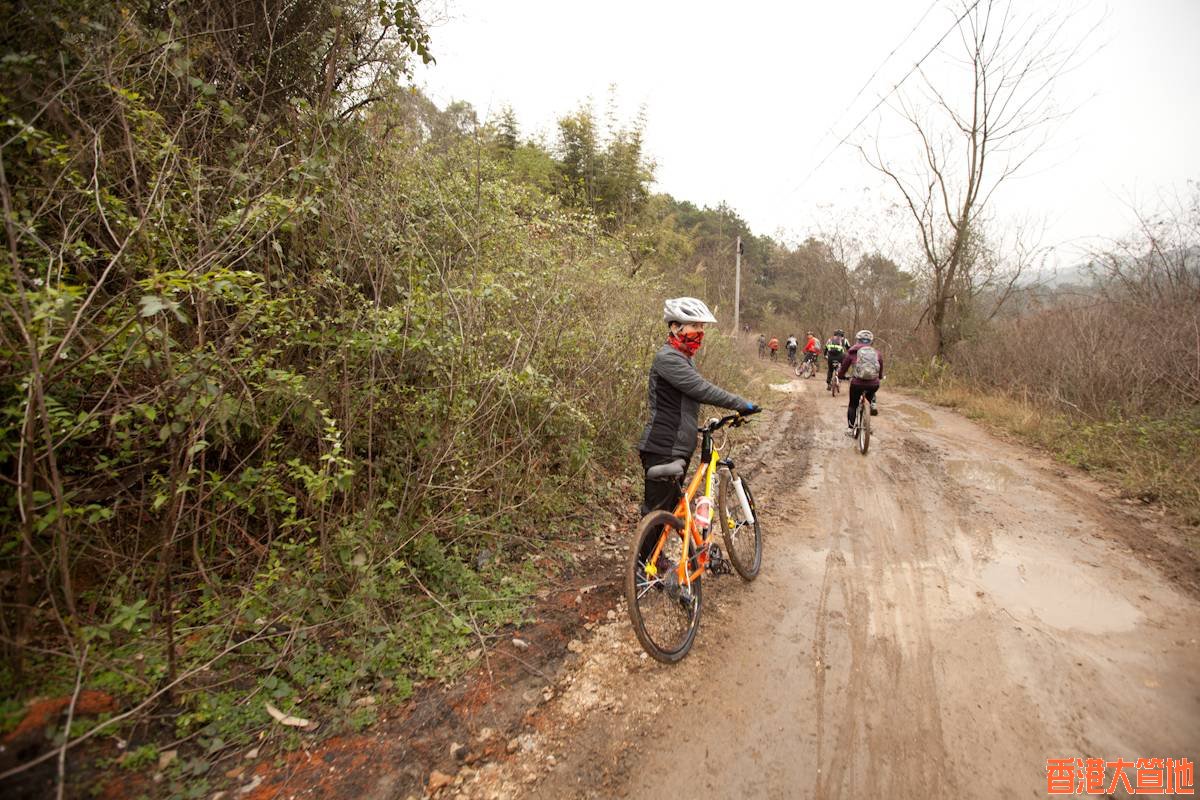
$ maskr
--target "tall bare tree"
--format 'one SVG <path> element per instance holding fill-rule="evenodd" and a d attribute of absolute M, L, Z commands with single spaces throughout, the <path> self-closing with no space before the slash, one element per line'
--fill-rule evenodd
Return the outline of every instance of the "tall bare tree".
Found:
<path fill-rule="evenodd" d="M 961 288 L 978 284 L 969 273 L 977 266 L 990 272 L 989 282 L 995 281 L 996 264 L 980 258 L 988 207 L 997 189 L 1044 148 L 1057 122 L 1069 113 L 1055 105 L 1054 90 L 1059 77 L 1078 63 L 1090 34 L 1071 40 L 1067 27 L 1069 16 L 1050 13 L 1021 14 L 1012 0 L 962 0 L 955 27 L 961 49 L 936 54 L 944 60 L 936 68 L 920 62 L 914 69 L 919 80 L 916 88 L 889 101 L 916 152 L 911 159 L 883 151 L 882 134 L 869 146 L 858 146 L 868 164 L 886 176 L 899 191 L 918 233 L 929 299 L 921 319 L 932 324 L 937 355 L 943 358 L 960 334 L 953 322 L 955 306 L 971 299 Z M 1008 269 L 1010 287 L 1029 259 L 1020 257 Z"/>

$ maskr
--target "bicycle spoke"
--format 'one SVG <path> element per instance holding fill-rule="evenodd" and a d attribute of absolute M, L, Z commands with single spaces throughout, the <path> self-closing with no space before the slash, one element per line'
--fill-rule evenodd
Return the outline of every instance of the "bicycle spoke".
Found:
<path fill-rule="evenodd" d="M 639 600 L 654 587 L 663 585 L 664 581 L 658 577 L 650 577 L 646 572 L 646 562 L 639 562 L 639 586 L 644 587 L 637 596 Z"/>
<path fill-rule="evenodd" d="M 688 650 L 699 619 L 699 581 L 694 581 L 691 587 L 679 585 L 675 576 L 679 561 L 672 558 L 670 552 L 682 557 L 684 540 L 675 537 L 664 543 L 656 562 L 650 559 L 657 548 L 660 534 L 648 534 L 639 543 L 640 554 L 634 561 L 633 583 L 630 594 L 631 612 L 635 618 L 635 629 L 650 653 L 661 660 L 675 660 Z"/>

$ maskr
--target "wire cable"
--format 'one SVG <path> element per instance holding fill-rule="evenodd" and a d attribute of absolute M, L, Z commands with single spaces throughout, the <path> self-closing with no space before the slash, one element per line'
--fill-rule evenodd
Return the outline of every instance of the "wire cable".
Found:
<path fill-rule="evenodd" d="M 837 125 L 862 95 L 881 70 L 895 54 L 912 36 L 941 0 L 934 0 L 931 4 L 913 27 L 900 43 L 895 46 L 875 69 L 846 106 L 837 116 L 819 140 L 818 145 L 828 136 L 833 133 Z"/>
<path fill-rule="evenodd" d="M 939 48 L 944 41 L 978 5 L 981 0 L 976 0 L 957 18 L 955 22 L 937 41 L 888 92 L 884 94 L 872 108 L 861 118 L 857 124 L 834 145 L 800 183 L 793 188 L 789 194 L 799 191 L 839 148 L 852 136 L 889 97 L 897 91 L 900 87 L 920 66 L 923 62 Z"/>

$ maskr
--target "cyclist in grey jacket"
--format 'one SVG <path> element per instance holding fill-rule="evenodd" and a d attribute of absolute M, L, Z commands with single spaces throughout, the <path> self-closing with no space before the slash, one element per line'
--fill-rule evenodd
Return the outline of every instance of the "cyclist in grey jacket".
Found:
<path fill-rule="evenodd" d="M 668 341 L 657 352 L 650 368 L 648 395 L 650 419 L 637 446 L 644 470 L 679 460 L 684 460 L 684 472 L 696 447 L 700 405 L 705 403 L 742 412 L 758 410 L 754 404 L 715 385 L 703 378 L 694 365 L 693 356 L 702 344 L 705 324 L 713 324 L 717 321 L 703 302 L 694 298 L 683 297 L 665 301 L 664 318 L 669 328 Z M 642 515 L 658 509 L 673 510 L 680 497 L 679 484 L 675 478 L 659 479 L 646 478 Z"/>

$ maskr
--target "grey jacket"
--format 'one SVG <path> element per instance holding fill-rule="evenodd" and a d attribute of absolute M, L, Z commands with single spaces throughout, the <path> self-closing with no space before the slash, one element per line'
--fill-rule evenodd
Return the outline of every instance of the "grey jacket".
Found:
<path fill-rule="evenodd" d="M 695 451 L 700 404 L 708 404 L 738 411 L 748 410 L 751 405 L 748 401 L 716 386 L 701 376 L 692 360 L 668 344 L 664 344 L 657 352 L 650 368 L 648 393 L 650 419 L 638 444 L 638 451 L 687 458 Z"/>

